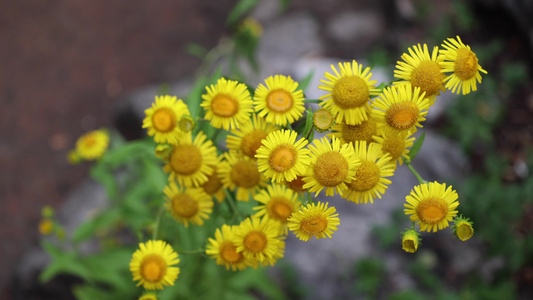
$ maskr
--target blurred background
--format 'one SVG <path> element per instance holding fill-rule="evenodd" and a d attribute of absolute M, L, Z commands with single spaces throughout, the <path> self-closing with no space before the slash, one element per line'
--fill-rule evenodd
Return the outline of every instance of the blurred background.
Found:
<path fill-rule="evenodd" d="M 210 49 L 232 33 L 225 20 L 237 1 L 222 0 L 218 1 L 111 1 L 96 0 L 12 1 L 0 0 L 0 266 L 0 299 L 14 299 L 16 295 L 37 295 L 45 289 L 66 288 L 64 284 L 50 283 L 44 288 L 35 281 L 20 278 L 19 270 L 26 253 L 39 245 L 38 225 L 44 205 L 59 209 L 87 178 L 90 164 L 71 166 L 65 158 L 78 137 L 87 131 L 105 127 L 117 129 L 127 140 L 143 137 L 139 119 L 126 111 L 132 93 L 147 86 L 171 84 L 192 78 L 202 61 L 186 51 L 186 44 L 194 43 Z M 427 43 L 430 47 L 441 44 L 443 39 L 458 36 L 476 52 L 483 68 L 488 71 L 476 95 L 463 102 L 461 97 L 453 97 L 428 127 L 457 142 L 457 147 L 466 158 L 468 175 L 457 190 L 466 204 L 462 212 L 475 221 L 477 245 L 484 250 L 477 261 L 491 261 L 489 277 L 474 273 L 460 274 L 426 258 L 413 259 L 412 276 L 420 281 L 415 289 L 397 297 L 424 297 L 424 292 L 453 290 L 463 299 L 476 299 L 480 289 L 486 299 L 505 299 L 509 296 L 526 299 L 533 294 L 533 182 L 528 174 L 532 166 L 533 120 L 533 0 L 477 0 L 460 1 L 384 0 L 378 1 L 304 0 L 280 1 L 256 1 L 250 12 L 267 31 L 285 20 L 304 18 L 317 34 L 318 38 L 307 55 L 312 58 L 366 59 L 370 65 L 383 67 L 391 72 L 403 52 L 415 43 Z M 387 279 L 385 268 L 379 261 L 367 259 L 356 265 L 353 276 L 370 273 L 370 281 L 354 288 L 353 297 L 383 297 L 378 288 Z M 375 230 L 382 248 L 391 247 L 389 228 L 383 226 Z M 437 260 L 446 259 L 445 246 L 429 239 L 427 247 L 434 247 Z M 278 31 L 280 43 L 292 43 Z"/>

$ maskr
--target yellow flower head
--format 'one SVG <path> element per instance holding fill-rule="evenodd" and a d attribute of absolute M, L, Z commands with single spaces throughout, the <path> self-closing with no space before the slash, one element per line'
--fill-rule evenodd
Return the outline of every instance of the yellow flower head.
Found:
<path fill-rule="evenodd" d="M 225 194 L 222 181 L 220 179 L 218 175 L 218 166 L 217 168 L 218 162 L 217 165 L 211 166 L 213 170 L 213 173 L 207 176 L 208 180 L 204 183 L 199 186 L 209 195 L 213 197 L 220 203 L 225 199 Z"/>
<path fill-rule="evenodd" d="M 52 233 L 54 229 L 54 221 L 48 218 L 45 218 L 40 221 L 38 226 L 39 232 L 43 235 L 48 235 Z"/>
<path fill-rule="evenodd" d="M 173 181 L 169 185 L 164 188 L 164 194 L 167 196 L 165 206 L 167 209 L 176 220 L 188 227 L 189 223 L 200 226 L 204 224 L 204 220 L 209 219 L 214 204 L 212 198 L 199 188 L 186 188 L 178 187 Z"/>
<path fill-rule="evenodd" d="M 221 229 L 216 229 L 215 235 L 215 239 L 209 237 L 206 253 L 211 258 L 216 260 L 216 264 L 225 266 L 227 270 L 231 269 L 232 271 L 239 270 L 244 270 L 251 263 L 244 256 L 242 253 L 237 251 L 237 239 L 235 233 L 236 226 L 231 226 L 224 224 Z"/>
<path fill-rule="evenodd" d="M 237 252 L 242 252 L 245 258 L 258 263 L 263 266 L 268 265 L 273 265 L 278 259 L 283 257 L 285 245 L 284 236 L 279 235 L 279 224 L 267 218 L 260 219 L 254 216 L 245 219 L 236 229 L 235 232 L 236 234 Z"/>
<path fill-rule="evenodd" d="M 157 300 L 158 298 L 156 293 L 151 292 L 147 292 L 143 294 L 138 300 Z"/>
<path fill-rule="evenodd" d="M 392 134 L 376 136 L 373 137 L 376 142 L 381 145 L 383 153 L 387 153 L 391 158 L 391 162 L 395 167 L 399 162 L 399 166 L 403 164 L 403 160 L 409 158 L 408 154 L 410 152 L 409 148 L 413 146 L 415 139 L 410 132 L 409 134 Z"/>
<path fill-rule="evenodd" d="M 358 203 L 373 203 L 373 199 L 377 198 L 381 198 L 391 181 L 385 177 L 394 176 L 394 166 L 390 163 L 391 157 L 387 154 L 382 154 L 381 145 L 374 143 L 369 144 L 367 149 L 367 143 L 364 141 L 355 143 L 355 155 L 361 161 L 361 165 L 357 169 L 354 179 L 348 183 L 348 189 L 342 193 L 342 198 Z"/>
<path fill-rule="evenodd" d="M 329 109 L 321 108 L 314 112 L 313 117 L 313 124 L 318 132 L 325 132 L 329 130 L 335 123 L 335 117 L 331 111 Z"/>
<path fill-rule="evenodd" d="M 453 232 L 455 236 L 459 239 L 463 241 L 466 241 L 472 237 L 474 233 L 473 222 L 468 219 L 469 218 L 465 218 L 462 216 L 458 216 L 454 221 L 453 228 Z"/>
<path fill-rule="evenodd" d="M 106 130 L 95 130 L 87 133 L 78 138 L 76 145 L 76 152 L 78 156 L 85 160 L 94 160 L 100 158 L 106 151 L 109 145 L 110 140 L 108 134 Z"/>
<path fill-rule="evenodd" d="M 332 132 L 326 135 L 330 138 L 335 137 L 341 139 L 341 144 L 350 143 L 354 143 L 357 141 L 366 141 L 369 145 L 373 140 L 373 136 L 378 134 L 377 127 L 377 123 L 370 113 L 368 119 L 364 121 L 357 125 L 349 125 L 345 123 L 337 124 L 332 127 Z"/>
<path fill-rule="evenodd" d="M 420 235 L 417 231 L 413 229 L 409 229 L 402 233 L 402 249 L 407 252 L 410 253 L 415 253 L 420 245 L 421 244 L 421 240 Z"/>
<path fill-rule="evenodd" d="M 288 219 L 293 212 L 299 210 L 301 203 L 298 199 L 298 195 L 283 185 L 273 184 L 260 192 L 255 198 L 261 205 L 252 208 L 259 211 L 254 215 L 257 217 L 265 217 L 271 219 L 279 224 L 280 228 L 280 234 L 287 235 L 288 229 L 286 225 Z"/>
<path fill-rule="evenodd" d="M 329 203 L 324 203 L 318 202 L 318 204 L 311 203 L 304 207 L 302 206 L 300 210 L 292 214 L 288 221 L 288 226 L 291 231 L 293 231 L 300 240 L 307 241 L 311 238 L 315 237 L 318 239 L 327 237 L 331 238 L 333 231 L 336 231 L 340 221 L 334 207 L 327 207 Z"/>
<path fill-rule="evenodd" d="M 457 213 L 456 207 L 460 204 L 457 200 L 458 196 L 455 190 L 450 186 L 446 189 L 446 184 L 441 184 L 437 182 L 431 182 L 416 186 L 406 198 L 406 202 L 404 211 L 406 215 L 410 215 L 410 220 L 418 223 L 421 231 L 434 232 L 445 228 L 449 226 L 449 222 L 454 218 Z"/>
<path fill-rule="evenodd" d="M 188 186 L 198 186 L 204 183 L 208 180 L 207 176 L 212 174 L 213 170 L 211 166 L 217 164 L 217 158 L 216 149 L 211 140 L 207 140 L 205 134 L 199 132 L 193 140 L 191 134 L 187 134 L 180 138 L 170 153 L 165 159 L 167 163 L 164 167 L 164 171 L 169 173 L 169 181 L 177 180 L 180 185 Z"/>
<path fill-rule="evenodd" d="M 259 172 L 256 161 L 248 157 L 234 151 L 224 153 L 224 159 L 219 166 L 219 177 L 223 184 L 224 188 L 234 191 L 236 190 L 236 199 L 239 201 L 243 201 L 248 202 L 251 195 L 254 196 L 259 190 L 267 185 L 267 179 Z"/>
<path fill-rule="evenodd" d="M 417 131 L 417 127 L 422 127 L 420 122 L 425 121 L 425 117 L 429 106 L 428 100 L 424 98 L 424 93 L 420 94 L 420 89 L 416 88 L 412 89 L 404 85 L 384 89 L 379 99 L 375 100 L 372 105 L 373 109 L 372 113 L 378 124 L 378 130 L 382 130 L 387 134 L 402 134 L 413 133 Z"/>
<path fill-rule="evenodd" d="M 350 125 L 356 125 L 368 119 L 367 110 L 371 95 L 377 95 L 379 91 L 375 88 L 376 80 L 370 80 L 372 74 L 370 71 L 370 67 L 364 68 L 354 60 L 352 63 L 346 62 L 338 64 L 341 73 L 339 73 L 332 64 L 331 68 L 336 75 L 326 72 L 325 76 L 327 80 L 320 81 L 326 85 L 321 85 L 317 88 L 330 92 L 319 99 L 323 101 L 319 104 L 326 108 L 330 108 L 332 113 L 336 115 L 336 122 L 340 123 L 344 122 Z"/>
<path fill-rule="evenodd" d="M 152 105 L 152 107 L 145 110 L 146 117 L 144 118 L 142 127 L 148 129 L 148 136 L 154 136 L 155 143 L 164 143 L 175 144 L 179 138 L 186 133 L 179 127 L 179 122 L 182 117 L 186 115 L 190 115 L 187 105 L 180 99 L 178 100 L 176 96 L 163 95 L 165 96 L 155 96 L 155 101 Z"/>
<path fill-rule="evenodd" d="M 395 82 L 395 85 L 401 85 L 405 84 L 410 87 L 414 88 L 419 87 L 421 93 L 425 93 L 425 97 L 428 98 L 430 106 L 435 103 L 436 96 L 440 95 L 440 91 L 445 91 L 444 82 L 445 75 L 443 74 L 441 65 L 439 64 L 442 60 L 442 56 L 438 56 L 438 47 L 434 46 L 431 57 L 426 44 L 423 45 L 423 49 L 419 44 L 408 49 L 409 54 L 405 53 L 401 57 L 404 61 L 398 63 L 394 72 L 395 77 L 404 80 Z"/>
<path fill-rule="evenodd" d="M 178 254 L 166 242 L 159 240 L 150 240 L 145 243 L 139 243 L 139 249 L 134 252 L 131 260 L 129 266 L 132 273 L 134 281 L 139 281 L 137 285 L 138 286 L 142 285 L 144 289 L 150 290 L 159 289 L 163 289 L 164 286 L 172 286 L 180 271 L 179 267 L 172 267 L 179 263 Z"/>
<path fill-rule="evenodd" d="M 355 157 L 354 149 L 352 144 L 348 144 L 340 145 L 340 139 L 334 138 L 330 143 L 325 136 L 323 139 L 313 141 L 313 145 L 309 146 L 311 152 L 310 159 L 311 163 L 307 173 L 304 179 L 305 183 L 304 188 L 309 189 L 309 192 L 317 194 L 325 188 L 326 196 L 333 196 L 336 192 L 340 194 L 348 188 L 346 184 L 354 179 L 356 170 L 361 163 L 359 159 Z"/>
<path fill-rule="evenodd" d="M 239 129 L 235 129 L 231 131 L 231 135 L 227 135 L 226 141 L 228 149 L 240 151 L 245 155 L 254 159 L 258 148 L 262 145 L 262 142 L 268 134 L 278 129 L 278 126 L 267 122 L 253 113 L 251 122 L 244 123 Z"/>
<path fill-rule="evenodd" d="M 263 140 L 262 145 L 257 151 L 256 155 L 259 171 L 276 183 L 293 180 L 299 175 L 306 174 L 309 163 L 309 151 L 306 147 L 307 141 L 304 137 L 296 141 L 297 133 L 291 130 L 278 130 L 272 132 Z"/>
<path fill-rule="evenodd" d="M 304 188 L 305 183 L 303 179 L 306 176 L 300 175 L 294 179 L 290 181 L 285 181 L 284 183 L 287 187 L 301 196 L 303 196 L 303 193 L 307 192 L 309 190 Z"/>
<path fill-rule="evenodd" d="M 248 31 L 253 36 L 257 38 L 261 36 L 263 32 L 263 29 L 261 24 L 255 19 L 251 17 L 247 17 L 241 22 L 239 26 L 239 30 L 244 31 Z"/>
<path fill-rule="evenodd" d="M 291 124 L 296 121 L 302 116 L 305 109 L 304 104 L 303 90 L 297 90 L 299 84 L 289 77 L 282 75 L 269 76 L 265 81 L 266 85 L 260 84 L 255 91 L 254 98 L 254 104 L 255 110 L 259 116 L 264 118 L 267 122 L 279 125 L 284 125 Z"/>
<path fill-rule="evenodd" d="M 454 72 L 445 78 L 446 84 L 446 88 L 451 89 L 453 93 L 457 92 L 458 95 L 462 89 L 462 94 L 465 95 L 477 90 L 477 83 L 481 83 L 481 76 L 480 72 L 487 74 L 487 72 L 479 65 L 477 55 L 471 50 L 470 46 L 463 44 L 458 35 L 456 39 L 452 38 L 446 39 L 442 45 L 444 49 L 439 51 L 444 61 L 439 62 L 445 73 Z"/>
<path fill-rule="evenodd" d="M 219 78 L 216 85 L 206 86 L 207 93 L 202 95 L 203 102 L 201 104 L 205 111 L 205 119 L 210 121 L 211 125 L 216 128 L 222 128 L 225 130 L 229 130 L 233 128 L 238 128 L 243 123 L 247 122 L 252 111 L 252 102 L 250 94 L 245 84 L 223 78 Z"/>

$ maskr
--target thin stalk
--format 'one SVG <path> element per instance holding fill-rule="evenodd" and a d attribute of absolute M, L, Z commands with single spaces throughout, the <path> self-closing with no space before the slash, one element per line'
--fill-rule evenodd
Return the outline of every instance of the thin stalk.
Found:
<path fill-rule="evenodd" d="M 243 219 L 234 202 L 234 199 L 230 192 L 226 189 L 224 189 L 227 199 L 226 202 L 228 202 L 229 206 L 233 213 L 239 220 L 243 220 Z"/>
<path fill-rule="evenodd" d="M 156 218 L 154 232 L 153 230 L 152 236 L 152 240 L 156 240 L 157 238 L 158 231 L 162 216 L 165 210 L 165 208 L 166 207 L 162 206 L 161 207 Z"/>
<path fill-rule="evenodd" d="M 428 183 L 427 181 L 423 179 L 420 175 L 414 168 L 409 161 L 406 161 L 405 163 L 410 170 L 417 179 L 418 180 L 420 184 Z"/>

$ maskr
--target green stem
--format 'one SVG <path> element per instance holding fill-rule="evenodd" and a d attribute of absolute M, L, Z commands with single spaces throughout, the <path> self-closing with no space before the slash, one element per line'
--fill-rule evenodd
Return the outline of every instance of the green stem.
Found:
<path fill-rule="evenodd" d="M 178 248 L 176 248 L 176 250 L 178 253 L 179 254 L 190 255 L 201 254 L 205 253 L 205 249 L 201 249 L 193 251 L 190 251 L 182 250 Z"/>
<path fill-rule="evenodd" d="M 165 208 L 166 207 L 162 206 L 161 207 L 156 218 L 154 231 L 153 232 L 152 236 L 152 240 L 156 240 L 157 238 L 158 231 L 162 216 L 165 210 Z"/>
<path fill-rule="evenodd" d="M 406 161 L 405 163 L 406 165 L 417 179 L 421 185 L 422 184 L 428 183 L 427 181 L 423 179 L 420 175 L 414 168 L 411 164 L 410 161 Z"/>
<path fill-rule="evenodd" d="M 226 201 L 229 205 L 235 217 L 236 215 L 238 219 L 240 220 L 238 221 L 243 220 L 243 219 L 234 202 L 234 198 L 229 191 L 230 190 L 224 189 L 224 191 L 226 195 Z"/>

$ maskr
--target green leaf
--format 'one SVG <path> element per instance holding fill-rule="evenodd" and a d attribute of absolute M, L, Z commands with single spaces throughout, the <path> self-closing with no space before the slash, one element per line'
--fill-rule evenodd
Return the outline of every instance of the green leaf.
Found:
<path fill-rule="evenodd" d="M 299 85 L 300 89 L 302 89 L 305 93 L 305 91 L 309 85 L 313 77 L 314 73 L 314 71 L 310 71 L 301 81 L 300 79 Z"/>
<path fill-rule="evenodd" d="M 234 7 L 231 12 L 230 12 L 227 20 L 227 24 L 232 25 L 236 25 L 244 15 L 257 5 L 258 1 L 259 0 L 240 0 Z"/>
<path fill-rule="evenodd" d="M 306 117 L 304 131 L 303 129 L 302 136 L 304 137 L 308 137 L 306 136 L 310 135 L 310 131 L 313 130 L 313 112 L 311 108 L 309 107 L 306 113 Z"/>
<path fill-rule="evenodd" d="M 109 210 L 105 210 L 104 212 L 93 219 L 86 222 L 77 227 L 73 234 L 72 238 L 74 243 L 78 243 L 87 239 L 94 235 L 96 231 L 110 228 L 112 224 L 120 220 L 121 216 L 117 209 L 113 209 Z"/>
<path fill-rule="evenodd" d="M 198 44 L 194 43 L 189 43 L 185 45 L 185 52 L 194 56 L 198 58 L 203 59 L 207 53 L 208 51 L 202 46 Z"/>
<path fill-rule="evenodd" d="M 424 141 L 425 137 L 425 133 L 426 132 L 422 133 L 420 137 L 416 140 L 414 144 L 410 150 L 409 155 L 408 155 L 411 161 L 414 160 L 414 159 L 420 150 Z"/>

